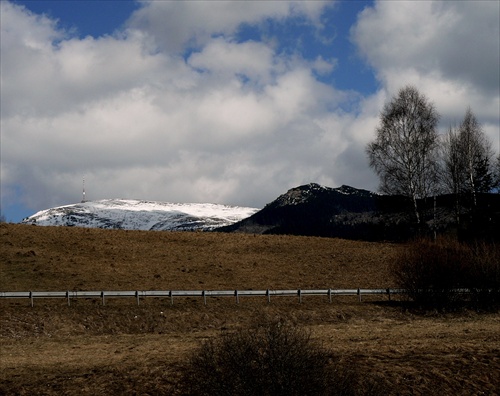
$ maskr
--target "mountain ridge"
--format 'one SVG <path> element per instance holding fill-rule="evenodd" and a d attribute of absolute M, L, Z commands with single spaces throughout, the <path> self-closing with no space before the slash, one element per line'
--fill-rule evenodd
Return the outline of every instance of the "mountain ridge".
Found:
<path fill-rule="evenodd" d="M 462 208 L 459 225 L 456 221 L 455 203 L 453 195 L 442 195 L 418 201 L 423 221 L 421 225 L 416 224 L 413 213 L 412 204 L 408 197 L 393 195 L 383 195 L 345 185 L 335 188 L 321 186 L 315 183 L 311 183 L 290 189 L 259 211 L 240 221 L 221 228 L 216 231 L 267 234 L 286 234 L 329 237 L 374 241 L 403 241 L 417 236 L 441 234 L 455 234 L 464 239 L 497 239 L 500 226 L 500 194 L 477 194 L 478 204 L 474 211 Z"/>
<path fill-rule="evenodd" d="M 289 189 L 261 209 L 213 204 L 177 204 L 153 201 L 125 200 L 120 199 L 91 201 L 57 207 L 38 212 L 21 222 L 25 224 L 91 227 L 98 228 L 179 231 L 207 231 L 264 234 L 283 234 L 328 237 L 373 241 L 403 241 L 417 236 L 443 234 L 454 234 L 464 239 L 500 239 L 500 194 L 477 194 L 477 206 L 473 209 L 463 207 L 458 223 L 454 195 L 442 195 L 417 201 L 421 210 L 422 224 L 416 225 L 411 202 L 408 197 L 380 194 L 346 185 L 334 188 L 311 183 Z"/>
<path fill-rule="evenodd" d="M 31 224 L 45 226 L 72 226 L 92 228 L 122 229 L 133 230 L 180 231 L 210 231 L 219 227 L 231 224 L 255 213 L 259 209 L 253 208 L 203 203 L 172 203 L 155 201 L 115 199 L 103 199 L 105 200 L 86 201 L 74 204 L 60 206 L 40 211 L 22 220 L 22 224 Z"/>

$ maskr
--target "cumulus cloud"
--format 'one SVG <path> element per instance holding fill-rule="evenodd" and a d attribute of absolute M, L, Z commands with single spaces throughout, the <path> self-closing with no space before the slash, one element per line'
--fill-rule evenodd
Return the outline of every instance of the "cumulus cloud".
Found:
<path fill-rule="evenodd" d="M 486 1 L 442 2 L 438 1 L 418 2 L 405 1 L 397 2 L 378 1 L 373 8 L 367 8 L 359 15 L 357 24 L 351 29 L 352 38 L 358 46 L 360 53 L 376 71 L 378 77 L 391 95 L 406 84 L 413 84 L 433 101 L 443 117 L 442 124 L 459 123 L 465 112 L 469 104 L 483 123 L 491 140 L 498 143 L 500 96 L 500 73 L 498 72 L 500 63 L 500 30 L 499 26 L 500 2 Z"/>
<path fill-rule="evenodd" d="M 396 4 L 385 2 L 378 2 L 375 8 L 365 9 L 359 18 L 358 24 L 354 30 L 354 36 L 361 50 L 368 60 L 379 72 L 381 78 L 387 79 L 392 69 L 403 69 L 416 68 L 420 74 L 441 74 L 445 79 L 458 80 L 479 87 L 485 91 L 498 94 L 499 78 L 498 67 L 499 59 L 499 40 L 500 34 L 498 20 L 500 3 L 489 1 L 437 2 L 417 2 L 403 1 Z"/>
<path fill-rule="evenodd" d="M 319 4 L 305 7 L 302 3 L 279 2 L 257 7 L 248 3 L 218 3 L 208 11 L 185 2 L 150 2 L 132 17 L 128 28 L 115 36 L 75 38 L 57 30 L 56 23 L 10 3 L 2 3 L 4 19 L 23 21 L 7 26 L 2 33 L 2 57 L 10 60 L 3 67 L 3 76 L 8 83 L 2 90 L 4 116 L 2 123 L 3 162 L 2 179 L 8 185 L 17 183 L 24 190 L 23 199 L 29 207 L 38 208 L 66 202 L 78 191 L 82 174 L 87 176 L 88 195 L 92 196 L 92 185 L 99 186 L 93 198 L 117 196 L 170 200 L 220 202 L 261 206 L 283 190 L 298 183 L 312 181 L 322 173 L 322 166 L 309 150 L 313 147 L 323 155 L 324 148 L 318 143 L 326 133 L 314 123 L 315 117 L 320 117 L 326 101 L 338 100 L 334 90 L 314 79 L 313 68 L 326 68 L 326 61 L 307 62 L 299 57 L 280 55 L 265 43 L 252 41 L 239 43 L 229 36 L 205 37 L 204 45 L 186 57 L 169 50 L 159 51 L 150 44 L 170 35 L 156 31 L 153 14 L 174 21 L 187 12 L 186 36 L 175 36 L 181 41 L 198 36 L 198 28 L 203 33 L 231 33 L 242 23 L 248 23 L 271 17 L 283 18 L 300 14 L 314 22 Z M 150 18 L 152 25 L 142 31 L 137 27 L 144 18 Z M 282 179 L 279 186 L 272 182 L 277 178 Z M 30 37 L 39 30 L 45 34 Z"/>
<path fill-rule="evenodd" d="M 1 60 L 2 64 L 1 173 L 3 205 L 19 201 L 34 211 L 79 200 L 83 175 L 86 179 L 88 199 L 120 197 L 181 202 L 211 202 L 261 207 L 291 187 L 315 181 L 330 186 L 345 184 L 375 190 L 378 182 L 368 167 L 363 148 L 373 137 L 383 103 L 403 85 L 413 83 L 435 103 L 446 121 L 459 120 L 470 104 L 492 139 L 498 138 L 498 49 L 498 34 L 482 34 L 468 26 L 487 26 L 498 33 L 498 21 L 492 20 L 492 2 L 479 3 L 477 8 L 454 2 L 381 2 L 363 10 L 350 34 L 361 55 L 374 70 L 380 82 L 380 90 L 373 94 L 339 90 L 324 77 L 333 74 L 341 61 L 318 55 L 308 58 L 298 50 L 281 51 L 275 37 L 244 39 L 237 35 L 243 25 L 260 28 L 271 20 L 281 24 L 293 20 L 326 33 L 321 19 L 330 2 L 143 2 L 121 30 L 109 36 L 77 38 L 58 28 L 57 22 L 9 2 L 1 1 Z M 485 60 L 484 64 L 468 57 L 467 52 Z"/>
<path fill-rule="evenodd" d="M 153 37 L 158 48 L 172 52 L 184 52 L 187 47 L 199 47 L 204 45 L 215 35 L 231 36 L 244 24 L 257 24 L 264 23 L 270 19 L 281 21 L 294 17 L 305 18 L 311 23 L 321 26 L 320 16 L 324 8 L 332 3 L 327 1 L 267 1 L 263 2 L 253 1 L 220 1 L 216 0 L 208 2 L 187 1 L 179 2 L 161 2 L 148 0 L 142 2 L 143 7 L 132 15 L 128 23 L 130 28 L 148 32 Z"/>

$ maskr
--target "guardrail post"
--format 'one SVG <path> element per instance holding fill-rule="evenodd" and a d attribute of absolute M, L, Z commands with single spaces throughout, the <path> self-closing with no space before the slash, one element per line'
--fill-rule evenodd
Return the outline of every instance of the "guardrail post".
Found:
<path fill-rule="evenodd" d="M 236 303 L 239 304 L 239 299 L 238 290 L 235 290 Z"/>
<path fill-rule="evenodd" d="M 33 292 L 31 291 L 30 290 L 29 294 L 31 302 L 31 307 L 35 306 L 34 305 L 34 301 Z"/>
<path fill-rule="evenodd" d="M 66 291 L 67 303 L 69 307 L 70 305 L 70 292 L 68 291 Z"/>
<path fill-rule="evenodd" d="M 139 291 L 137 291 L 135 292 L 136 296 L 137 304 L 139 307 L 140 302 Z"/>
<path fill-rule="evenodd" d="M 169 292 L 169 293 L 171 305 L 173 305 L 173 294 L 171 289 Z"/>
<path fill-rule="evenodd" d="M 391 301 L 391 297 L 390 290 L 388 287 L 387 290 L 388 300 Z"/>
<path fill-rule="evenodd" d="M 300 303 L 302 303 L 302 298 L 301 289 L 298 289 L 299 304 Z"/>
<path fill-rule="evenodd" d="M 104 291 L 101 291 L 102 303 L 103 307 L 105 304 L 105 296 Z"/>
<path fill-rule="evenodd" d="M 207 305 L 206 294 L 205 289 L 204 291 L 203 289 L 202 294 L 204 301 L 204 305 Z"/>
<path fill-rule="evenodd" d="M 268 302 L 269 304 L 270 302 L 270 290 L 268 289 L 266 290 L 266 294 Z"/>
<path fill-rule="evenodd" d="M 329 301 L 331 304 L 332 300 L 332 291 L 330 287 L 328 290 L 328 295 Z"/>
<path fill-rule="evenodd" d="M 362 301 L 361 292 L 359 288 L 358 287 L 357 291 L 359 302 L 360 302 Z"/>

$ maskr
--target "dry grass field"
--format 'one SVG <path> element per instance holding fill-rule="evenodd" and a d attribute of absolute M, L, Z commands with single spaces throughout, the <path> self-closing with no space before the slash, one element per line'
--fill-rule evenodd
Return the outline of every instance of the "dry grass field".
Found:
<path fill-rule="evenodd" d="M 384 301 L 384 297 L 364 298 L 361 303 L 354 297 L 336 297 L 331 304 L 325 296 L 305 296 L 301 305 L 295 297 L 274 297 L 268 305 L 266 297 L 241 297 L 238 305 L 233 298 L 209 298 L 205 306 L 201 298 L 177 298 L 172 306 L 169 299 L 143 299 L 138 307 L 134 299 L 108 299 L 104 307 L 99 299 L 72 301 L 70 308 L 65 300 L 36 300 L 33 308 L 28 300 L 0 300 L 0 394 L 19 395 L 175 394 L 182 364 L 202 340 L 261 321 L 278 317 L 304 327 L 334 355 L 357 368 L 364 375 L 378 378 L 393 395 L 496 395 L 500 389 L 500 314 L 465 312 L 449 314 L 407 312 L 397 303 Z M 62 290 L 197 290 L 347 288 L 384 288 L 393 286 L 389 269 L 391 262 L 403 245 L 361 242 L 322 238 L 236 234 L 121 231 L 0 224 L 0 291 Z"/>

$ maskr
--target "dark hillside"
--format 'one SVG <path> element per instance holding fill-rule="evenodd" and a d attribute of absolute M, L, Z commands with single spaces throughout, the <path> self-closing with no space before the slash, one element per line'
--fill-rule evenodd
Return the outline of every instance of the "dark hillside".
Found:
<path fill-rule="evenodd" d="M 361 240 L 393 240 L 404 239 L 409 232 L 403 229 L 410 223 L 404 211 L 408 204 L 404 197 L 384 196 L 347 186 L 336 188 L 323 187 L 316 184 L 308 184 L 290 190 L 250 217 L 220 230 L 228 232 L 245 232 L 269 234 L 283 234 L 334 237 Z"/>
<path fill-rule="evenodd" d="M 377 241 L 385 240 L 396 241 L 403 241 L 422 233 L 426 234 L 441 233 L 455 233 L 464 239 L 479 238 L 493 239 L 498 238 L 497 231 L 500 227 L 500 194 L 478 194 L 478 205 L 476 211 L 461 210 L 460 227 L 456 223 L 454 196 L 446 195 L 419 201 L 425 223 L 423 227 L 417 227 L 413 218 L 411 202 L 403 196 L 391 196 L 374 194 L 368 191 L 346 186 L 335 188 L 324 187 L 313 183 L 291 189 L 250 217 L 232 225 L 218 229 L 217 231 L 270 234 L 286 234 L 312 236 L 335 237 L 358 240 Z"/>

